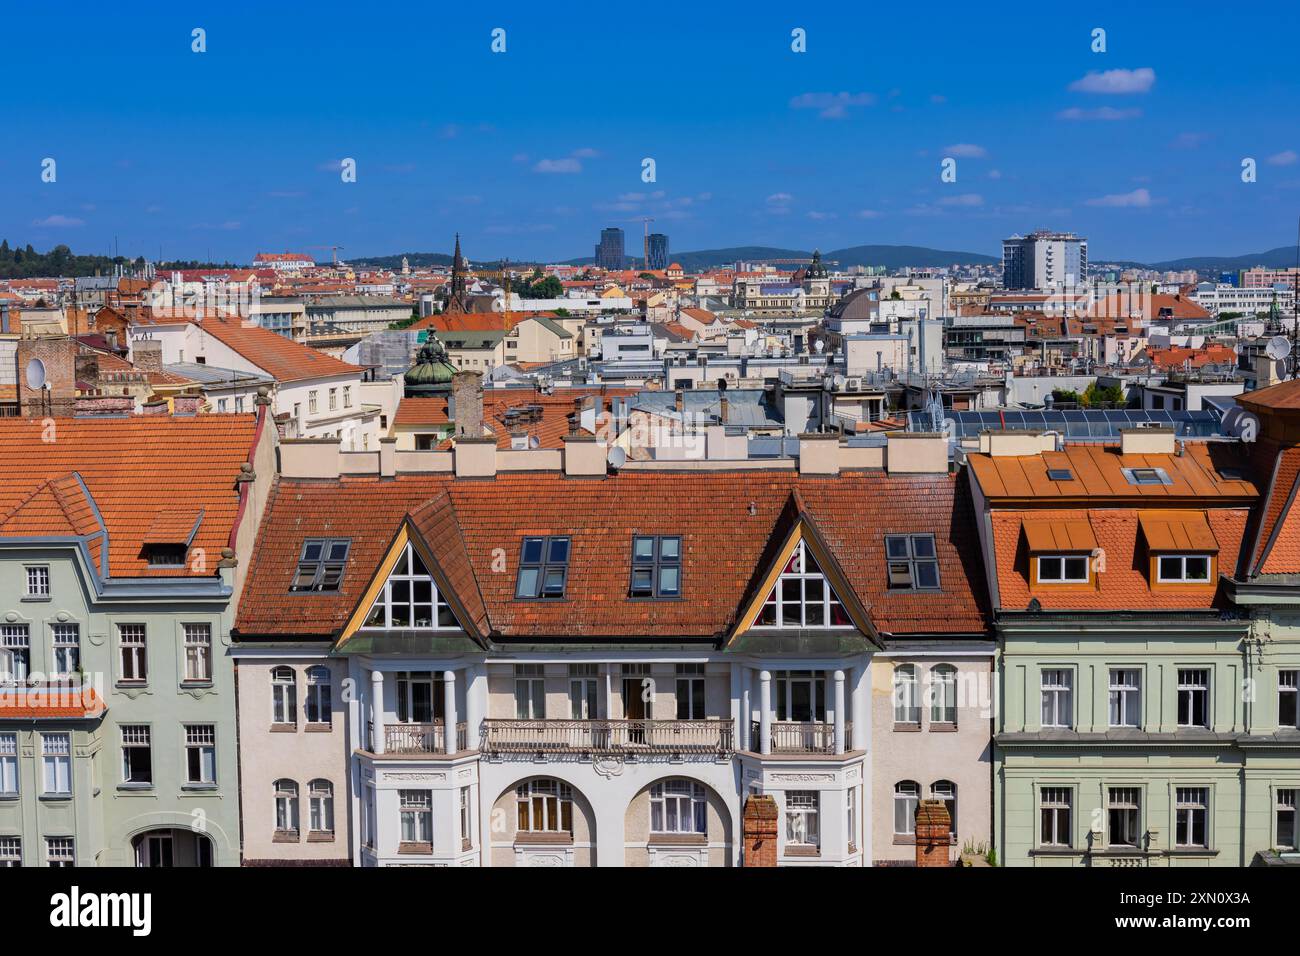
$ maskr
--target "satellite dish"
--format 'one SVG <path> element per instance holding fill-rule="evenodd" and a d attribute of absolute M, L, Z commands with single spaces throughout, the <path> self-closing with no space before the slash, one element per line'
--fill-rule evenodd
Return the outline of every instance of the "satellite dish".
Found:
<path fill-rule="evenodd" d="M 1276 336 L 1271 338 L 1266 348 L 1266 353 L 1269 358 L 1276 360 L 1281 360 L 1287 358 L 1291 352 L 1291 343 L 1285 336 Z"/>
<path fill-rule="evenodd" d="M 610 466 L 615 469 L 621 468 L 625 464 L 627 456 L 626 451 L 621 447 L 615 446 L 610 449 L 607 455 L 607 461 Z"/>
<path fill-rule="evenodd" d="M 44 388 L 47 383 L 47 375 L 44 362 L 38 358 L 31 358 L 26 367 L 25 376 L 27 387 L 34 390 Z"/>

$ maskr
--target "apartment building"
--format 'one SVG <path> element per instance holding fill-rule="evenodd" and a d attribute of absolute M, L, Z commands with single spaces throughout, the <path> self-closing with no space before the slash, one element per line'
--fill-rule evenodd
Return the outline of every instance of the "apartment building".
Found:
<path fill-rule="evenodd" d="M 852 449 L 833 436 L 804 436 L 799 464 L 713 462 L 666 471 L 630 466 L 612 473 L 596 436 L 570 435 L 560 451 L 500 449 L 495 438 L 457 438 L 451 451 L 349 453 L 307 442 L 283 442 L 282 465 L 234 632 L 242 702 L 255 710 L 241 735 L 249 855 L 340 857 L 347 824 L 346 858 L 361 866 L 729 866 L 740 862 L 745 801 L 758 794 L 772 799 L 781 818 L 776 858 L 781 865 L 866 865 L 914 853 L 912 802 L 933 796 L 950 802 L 956 841 L 989 842 L 987 700 L 957 695 L 957 677 L 991 669 L 992 650 L 974 555 L 973 515 L 939 437 L 897 438 L 886 448 Z M 291 720 L 286 702 L 342 679 L 357 691 L 332 708 L 328 733 Z M 331 843 L 309 801 L 327 784 L 333 796 Z M 889 704 L 895 683 L 909 682 L 926 712 Z M 315 746 L 342 729 L 345 748 Z M 883 785 L 872 773 L 879 753 L 890 777 Z"/>
<path fill-rule="evenodd" d="M 241 861 L 233 671 L 224 651 L 260 515 L 274 472 L 273 432 L 263 405 L 256 415 L 135 416 L 107 419 L 0 419 L 0 860 L 4 866 L 233 866 Z"/>

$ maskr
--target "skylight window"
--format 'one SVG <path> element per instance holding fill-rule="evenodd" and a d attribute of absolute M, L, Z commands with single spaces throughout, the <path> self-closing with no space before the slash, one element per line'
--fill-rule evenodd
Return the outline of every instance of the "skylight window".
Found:
<path fill-rule="evenodd" d="M 805 543 L 801 539 L 760 610 L 755 627 L 850 627 L 853 623 L 811 554 L 807 553 Z"/>
<path fill-rule="evenodd" d="M 885 539 L 889 584 L 890 589 L 936 589 L 940 586 L 939 573 L 934 537 L 931 533 L 910 535 L 886 535 Z"/>
<path fill-rule="evenodd" d="M 293 582 L 290 589 L 293 593 L 310 591 L 333 592 L 339 589 L 350 548 L 350 539 L 306 539 L 304 543 Z"/>
<path fill-rule="evenodd" d="M 1130 484 L 1139 485 L 1146 485 L 1173 484 L 1164 469 L 1151 467 L 1122 468 L 1123 473 Z"/>
<path fill-rule="evenodd" d="M 564 597 L 570 551 L 570 537 L 527 537 L 523 539 L 516 588 L 516 599 L 560 599 Z"/>
<path fill-rule="evenodd" d="M 679 597 L 681 593 L 681 538 L 677 536 L 639 536 L 633 536 L 632 549 L 632 564 L 630 592 L 633 597 L 662 599 Z"/>
<path fill-rule="evenodd" d="M 1072 471 L 1067 468 L 1052 468 L 1047 470 L 1047 477 L 1053 481 L 1070 481 L 1074 479 Z"/>

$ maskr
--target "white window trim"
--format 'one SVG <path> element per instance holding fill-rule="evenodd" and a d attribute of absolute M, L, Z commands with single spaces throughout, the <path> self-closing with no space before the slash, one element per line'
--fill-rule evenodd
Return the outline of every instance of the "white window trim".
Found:
<path fill-rule="evenodd" d="M 1091 575 L 1092 571 L 1090 554 L 1084 553 L 1063 553 L 1052 553 L 1038 554 L 1033 557 L 1036 562 L 1038 584 L 1056 585 L 1061 584 L 1087 584 L 1091 582 Z M 1042 564 L 1043 560 L 1061 560 L 1061 578 L 1044 578 Z M 1066 563 L 1068 559 L 1080 559 L 1084 561 L 1084 576 L 1080 578 L 1066 576 Z"/>

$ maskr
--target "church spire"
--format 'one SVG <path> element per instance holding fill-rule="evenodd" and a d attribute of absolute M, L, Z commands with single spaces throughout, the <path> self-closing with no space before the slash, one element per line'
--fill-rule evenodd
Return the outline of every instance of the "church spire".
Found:
<path fill-rule="evenodd" d="M 459 239 L 459 233 L 456 233 L 449 293 L 444 313 L 463 314 L 469 311 L 466 290 L 466 279 Z"/>

